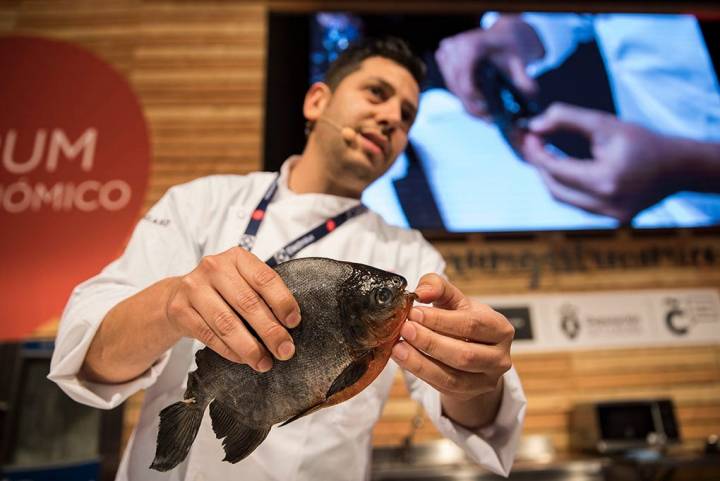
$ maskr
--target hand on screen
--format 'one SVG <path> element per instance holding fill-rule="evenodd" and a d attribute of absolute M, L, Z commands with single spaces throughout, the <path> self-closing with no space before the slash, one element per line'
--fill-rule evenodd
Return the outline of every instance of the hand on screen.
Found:
<path fill-rule="evenodd" d="M 521 149 L 524 158 L 536 167 L 554 198 L 591 212 L 610 216 L 627 223 L 640 211 L 656 203 L 679 189 L 679 177 L 673 174 L 677 158 L 676 144 L 684 140 L 657 134 L 641 126 L 621 121 L 611 114 L 564 104 L 556 103 L 530 122 L 530 131 L 524 138 Z M 570 157 L 560 157 L 552 153 L 545 147 L 542 136 L 560 130 L 575 131 L 587 137 L 591 145 L 592 159 L 578 159 Z"/>
<path fill-rule="evenodd" d="M 533 94 L 537 89 L 537 83 L 527 75 L 525 67 L 531 61 L 544 55 L 544 49 L 534 30 L 516 15 L 502 15 L 490 29 L 486 30 L 479 28 L 460 33 L 442 40 L 435 57 L 448 89 L 459 98 L 467 112 L 478 117 L 488 118 L 488 111 L 481 93 L 475 88 L 473 80 L 473 67 L 479 60 L 488 57 L 505 73 L 520 90 L 527 94 Z"/>

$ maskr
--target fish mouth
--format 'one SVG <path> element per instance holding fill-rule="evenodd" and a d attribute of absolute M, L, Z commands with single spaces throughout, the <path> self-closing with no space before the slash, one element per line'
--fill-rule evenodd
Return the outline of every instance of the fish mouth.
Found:
<path fill-rule="evenodd" d="M 403 295 L 404 297 L 405 305 L 403 309 L 403 318 L 407 318 L 411 309 L 412 309 L 414 303 L 419 297 L 415 292 L 404 291 Z"/>
<path fill-rule="evenodd" d="M 415 301 L 418 299 L 418 295 L 413 292 L 405 291 L 403 293 L 405 305 L 396 315 L 391 318 L 391 321 L 397 321 L 397 325 L 391 338 L 394 340 L 398 339 L 400 336 L 400 331 L 405 320 L 407 319 Z"/>

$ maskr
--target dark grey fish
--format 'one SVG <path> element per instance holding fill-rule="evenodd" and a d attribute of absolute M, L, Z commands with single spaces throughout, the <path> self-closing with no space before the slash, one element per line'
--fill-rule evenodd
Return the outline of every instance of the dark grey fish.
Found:
<path fill-rule="evenodd" d="M 205 409 L 209 404 L 213 430 L 222 443 L 226 454 L 224 461 L 235 463 L 246 457 L 262 443 L 273 425 L 280 423 L 284 425 L 316 410 L 342 402 L 357 394 L 377 377 L 388 361 L 392 347 L 398 339 L 401 325 L 406 318 L 416 296 L 405 291 L 406 281 L 403 277 L 365 265 L 322 258 L 302 258 L 280 264 L 275 268 L 298 302 L 301 310 L 302 321 L 298 327 L 289 330 L 296 347 L 295 355 L 289 361 L 277 361 L 268 373 L 258 373 L 246 365 L 230 362 L 207 347 L 196 352 L 197 371 L 190 372 L 184 399 L 163 409 L 160 414 L 160 422 L 155 459 L 150 467 L 160 471 L 169 471 L 185 459 L 198 432 Z"/>

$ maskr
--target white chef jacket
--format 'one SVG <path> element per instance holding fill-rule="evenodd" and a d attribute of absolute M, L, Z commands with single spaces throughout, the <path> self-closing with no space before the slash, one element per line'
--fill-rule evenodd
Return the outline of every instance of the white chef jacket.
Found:
<path fill-rule="evenodd" d="M 187 459 L 171 471 L 163 473 L 148 469 L 154 456 L 160 409 L 183 398 L 188 372 L 195 369 L 194 352 L 204 346 L 197 340 L 183 339 L 137 379 L 122 384 L 104 385 L 81 380 L 77 375 L 91 341 L 103 317 L 115 304 L 163 278 L 190 273 L 203 256 L 219 253 L 237 245 L 251 214 L 275 176 L 271 173 L 260 172 L 243 176 L 227 175 L 211 176 L 171 188 L 138 224 L 124 254 L 95 277 L 79 285 L 72 294 L 61 320 L 49 377 L 76 401 L 103 409 L 114 408 L 140 389 L 147 388 L 140 418 L 124 454 L 116 479 L 120 481 L 190 481 L 228 479 L 289 481 L 354 480 L 370 478 L 371 431 L 386 401 L 398 366 L 392 360 L 370 386 L 347 402 L 310 414 L 286 426 L 273 428 L 264 442 L 249 457 L 236 464 L 224 463 L 221 442 L 215 438 L 207 411 Z M 320 256 L 368 264 L 406 276 L 410 290 L 424 273 L 444 271 L 444 260 L 418 232 L 390 226 L 372 211 L 351 219 L 324 238 L 303 249 L 296 257 Z M 501 407 L 494 425 L 474 433 L 442 416 L 439 393 L 409 373 L 403 373 L 412 397 L 423 404 L 435 426 L 485 468 L 505 476 L 509 473 L 521 431 L 526 402 L 518 376 L 513 369 L 504 375 L 505 388 Z M 253 252 L 264 260 L 292 240 L 359 201 L 325 194 L 296 194 L 287 188 L 288 173 L 293 157 L 282 166 L 278 190 L 265 215 Z"/>

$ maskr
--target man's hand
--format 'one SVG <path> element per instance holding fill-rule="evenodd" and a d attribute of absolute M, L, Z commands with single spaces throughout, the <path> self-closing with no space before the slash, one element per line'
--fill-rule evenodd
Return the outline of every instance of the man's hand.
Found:
<path fill-rule="evenodd" d="M 510 348 L 515 330 L 505 317 L 491 308 L 466 297 L 457 287 L 436 274 L 428 274 L 421 279 L 416 290 L 419 302 L 432 303 L 433 307 L 414 307 L 401 331 L 405 342 L 398 343 L 393 349 L 393 358 L 399 365 L 438 390 L 443 395 L 443 405 L 449 416 L 462 424 L 475 427 L 487 424 L 494 419 L 499 401 L 500 378 L 511 367 Z M 477 404 L 485 406 L 494 404 L 492 413 L 478 413 Z M 492 396 L 495 402 L 489 403 L 481 398 Z M 455 407 L 464 406 L 469 409 L 457 409 L 449 410 L 451 405 Z"/>
<path fill-rule="evenodd" d="M 654 204 L 678 190 L 679 176 L 670 174 L 678 170 L 675 161 L 676 146 L 682 139 L 675 139 L 654 133 L 641 126 L 621 121 L 611 114 L 564 104 L 556 103 L 530 122 L 530 133 L 525 136 L 520 149 L 523 156 L 528 162 L 536 167 L 554 198 L 591 212 L 610 216 L 627 223 L 640 211 Z M 543 146 L 542 136 L 560 130 L 576 131 L 588 138 L 591 144 L 592 159 L 578 159 L 554 155 Z"/>
<path fill-rule="evenodd" d="M 300 321 L 300 312 L 298 304 L 285 284 L 276 272 L 251 253 L 239 247 L 235 247 L 217 255 L 204 257 L 196 269 L 184 276 L 176 279 L 167 297 L 165 310 L 168 322 L 182 336 L 196 338 L 224 357 L 235 362 L 247 364 L 258 371 L 264 372 L 272 368 L 272 358 L 265 347 L 269 348 L 273 356 L 281 360 L 288 360 L 294 353 L 294 344 L 286 328 L 296 327 Z M 256 338 L 245 326 L 240 316 L 244 319 L 261 340 Z"/>
<path fill-rule="evenodd" d="M 489 114 L 483 96 L 475 87 L 473 79 L 473 70 L 476 63 L 488 56 L 511 80 L 519 89 L 527 94 L 534 94 L 538 88 L 536 82 L 527 75 L 525 68 L 528 63 L 545 55 L 544 48 L 533 28 L 515 15 L 502 15 L 490 29 L 486 30 L 479 28 L 467 31 L 442 40 L 435 57 L 448 89 L 459 98 L 467 112 L 475 116 L 487 118 Z"/>

